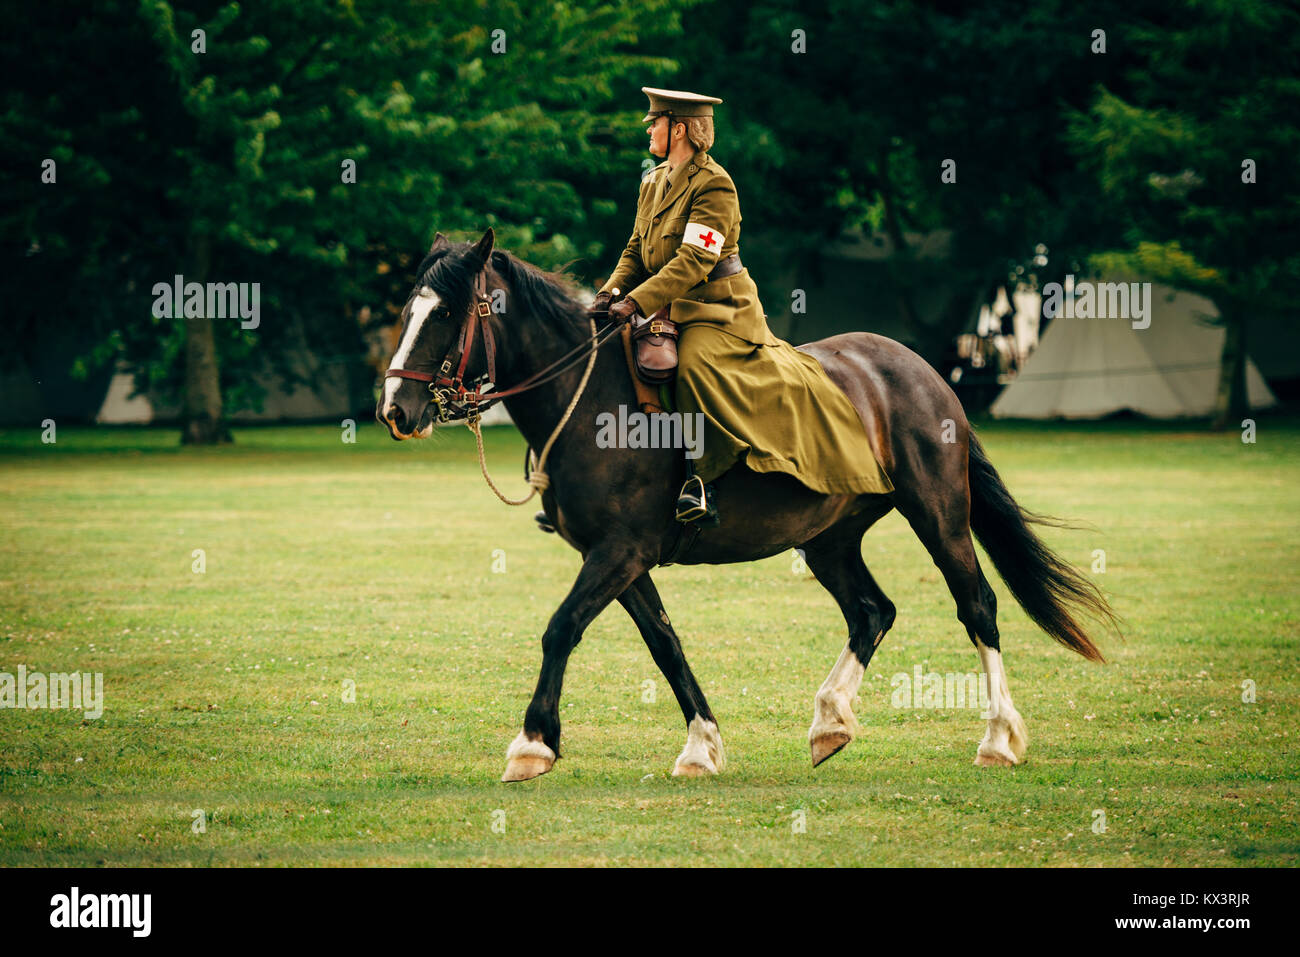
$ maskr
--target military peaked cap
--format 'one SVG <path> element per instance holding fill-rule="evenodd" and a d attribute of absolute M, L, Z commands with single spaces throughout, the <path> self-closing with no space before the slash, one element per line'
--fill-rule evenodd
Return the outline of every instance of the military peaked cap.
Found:
<path fill-rule="evenodd" d="M 642 91 L 649 97 L 649 109 L 643 121 L 648 122 L 663 114 L 669 113 L 676 117 L 713 117 L 712 105 L 724 102 L 719 98 L 707 96 L 690 92 L 643 87 Z"/>

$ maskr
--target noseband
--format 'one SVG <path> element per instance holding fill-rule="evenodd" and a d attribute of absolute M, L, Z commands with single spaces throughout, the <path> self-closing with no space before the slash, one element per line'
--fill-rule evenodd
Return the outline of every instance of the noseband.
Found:
<path fill-rule="evenodd" d="M 580 362 L 612 337 L 622 327 L 620 322 L 612 322 L 594 336 L 515 386 L 496 392 L 496 345 L 489 318 L 491 311 L 485 267 L 476 274 L 474 284 L 474 300 L 457 337 L 443 359 L 437 374 L 389 367 L 384 378 L 395 377 L 427 383 L 438 421 L 443 423 L 463 419 L 469 423 L 476 423 L 481 413 L 505 398 L 530 390 L 551 381 Z M 487 363 L 487 372 L 466 383 L 465 374 L 474 339 L 480 326 Z"/>

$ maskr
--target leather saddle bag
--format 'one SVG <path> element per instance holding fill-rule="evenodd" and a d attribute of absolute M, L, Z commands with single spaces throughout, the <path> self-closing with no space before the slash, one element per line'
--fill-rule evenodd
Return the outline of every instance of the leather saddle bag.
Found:
<path fill-rule="evenodd" d="M 648 318 L 640 317 L 632 329 L 631 336 L 634 348 L 636 370 L 639 377 L 646 383 L 656 385 L 671 381 L 675 376 L 678 364 L 677 342 L 678 338 L 678 327 L 669 320 L 670 306 L 666 306 Z"/>

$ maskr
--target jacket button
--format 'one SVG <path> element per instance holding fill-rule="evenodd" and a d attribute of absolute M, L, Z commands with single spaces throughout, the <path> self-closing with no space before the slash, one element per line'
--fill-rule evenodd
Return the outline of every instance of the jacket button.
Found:
<path fill-rule="evenodd" d="M 656 225 L 657 224 L 661 221 L 659 217 L 655 217 L 653 221 Z"/>

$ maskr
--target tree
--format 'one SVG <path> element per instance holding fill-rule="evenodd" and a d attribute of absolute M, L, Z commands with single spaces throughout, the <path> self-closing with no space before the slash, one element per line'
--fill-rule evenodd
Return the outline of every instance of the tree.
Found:
<path fill-rule="evenodd" d="M 494 224 L 504 243 L 544 266 L 603 253 L 607 237 L 581 236 L 639 171 L 636 143 L 599 144 L 602 134 L 636 119 L 610 92 L 623 77 L 665 67 L 663 58 L 615 54 L 617 46 L 680 29 L 679 1 L 663 0 L 629 9 L 590 1 L 548 7 L 508 2 L 264 0 L 256 4 L 108 0 L 72 15 L 55 4 L 32 8 L 28 24 L 4 39 L 6 60 L 24 65 L 0 115 L 3 159 L 13 171 L 4 184 L 5 257 L 27 267 L 2 279 L 21 312 L 19 328 L 32 330 L 53 312 L 82 331 L 84 367 L 126 359 L 136 370 L 139 385 L 183 398 L 185 441 L 221 442 L 228 409 L 258 402 L 255 374 L 269 366 L 288 381 L 300 375 L 291 358 L 305 344 L 319 354 L 361 361 L 357 312 L 395 310 L 410 286 L 409 268 L 437 227 L 454 236 Z M 255 328 L 209 315 L 154 316 L 152 289 L 178 273 L 188 282 L 258 283 L 263 318 Z M 52 155 L 59 164 L 57 185 L 39 184 L 39 161 Z"/>
<path fill-rule="evenodd" d="M 1295 162 L 1300 146 L 1295 120 L 1300 113 L 1300 10 L 1284 4 L 1208 1 L 1135 26 L 1125 40 L 1143 53 L 1130 78 L 1132 94 L 1126 97 L 1102 88 L 1089 110 L 1072 115 L 1073 146 L 1082 163 L 1095 173 L 1106 200 L 1127 213 L 1126 245 L 1099 260 L 1110 267 L 1130 267 L 1172 286 L 1201 293 L 1214 301 L 1226 330 L 1213 427 L 1221 430 L 1247 411 L 1245 376 L 1248 320 L 1266 320 L 1294 307 L 1300 290 L 1300 187 Z"/>
<path fill-rule="evenodd" d="M 1115 233 L 1096 200 L 1098 190 L 1067 151 L 1064 109 L 1085 107 L 1102 81 L 1122 88 L 1127 52 L 1094 53 L 1092 32 L 1099 23 L 1122 22 L 1127 4 L 1107 2 L 1080 7 L 1060 0 L 1031 4 L 1000 0 L 962 7 L 920 0 L 816 0 L 798 7 L 761 1 L 739 11 L 724 3 L 692 12 L 682 58 L 707 90 L 727 91 L 722 126 L 730 169 L 744 187 L 745 228 L 781 237 L 778 246 L 813 270 L 826 244 L 855 229 L 888 237 L 892 250 L 889 272 L 894 297 L 913 328 L 920 350 L 933 362 L 1000 284 L 1037 274 L 1043 283 L 1058 277 Z M 937 283 L 964 288 L 953 310 L 927 329 L 916 304 L 918 293 Z M 917 236 L 949 235 L 944 256 L 922 257 Z M 941 177 L 946 160 L 954 161 L 955 183 Z M 806 53 L 792 49 L 801 38 Z"/>

